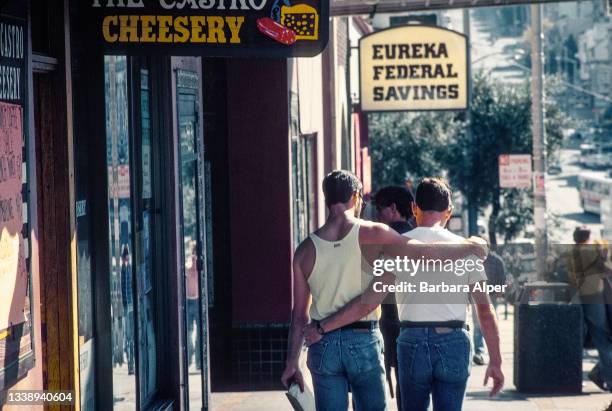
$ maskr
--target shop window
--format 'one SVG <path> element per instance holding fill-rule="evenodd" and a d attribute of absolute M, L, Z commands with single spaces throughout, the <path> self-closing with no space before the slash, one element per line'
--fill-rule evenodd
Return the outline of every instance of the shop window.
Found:
<path fill-rule="evenodd" d="M 113 402 L 116 407 L 127 407 L 136 408 L 135 347 L 134 283 L 133 279 L 132 214 L 132 205 L 130 174 L 130 152 L 128 94 L 128 58 L 120 56 L 105 56 L 105 69 L 106 131 L 107 149 L 109 228 L 111 311 L 112 358 L 113 380 Z"/>
<path fill-rule="evenodd" d="M 295 247 L 305 239 L 310 233 L 316 229 L 317 223 L 316 219 L 317 211 L 316 196 L 317 190 L 316 179 L 316 133 L 311 134 L 302 134 L 292 138 L 291 151 L 292 149 L 292 187 L 293 209 L 293 234 Z"/>
<path fill-rule="evenodd" d="M 137 316 L 139 364 L 139 382 L 141 402 L 146 403 L 152 399 L 156 391 L 157 383 L 157 345 L 154 312 L 155 299 L 154 295 L 154 249 L 153 245 L 154 233 L 153 220 L 155 216 L 155 200 L 153 194 L 153 174 L 151 132 L 150 84 L 149 69 L 141 69 L 139 73 L 140 93 L 140 143 L 137 152 L 140 159 L 140 165 L 139 182 L 137 192 L 138 210 L 136 244 L 139 256 L 136 267 L 138 306 Z"/>
<path fill-rule="evenodd" d="M 299 93 L 290 92 L 290 114 L 289 121 L 291 140 L 292 204 L 293 216 L 293 242 L 295 248 L 313 231 L 317 228 L 317 205 L 316 201 L 317 189 L 317 180 L 316 145 L 317 133 L 306 134 L 301 132 L 299 106 Z"/>
<path fill-rule="evenodd" d="M 111 306 L 112 368 L 113 404 L 116 409 L 137 409 L 146 408 L 156 400 L 158 381 L 158 330 L 160 323 L 156 320 L 158 291 L 156 285 L 160 241 L 156 234 L 160 216 L 156 211 L 160 195 L 155 183 L 155 155 L 156 151 L 153 125 L 151 76 L 148 59 L 116 56 L 105 56 L 106 134 L 108 178 L 109 237 Z"/>
<path fill-rule="evenodd" d="M 204 151 L 200 115 L 200 73 L 185 68 L 176 69 L 176 106 L 178 133 L 180 148 L 180 189 L 183 272 L 184 279 L 185 337 L 187 344 L 187 356 L 186 360 L 188 408 L 193 410 L 208 409 L 209 382 L 208 377 L 208 316 L 206 259 L 208 223 L 205 218 L 206 174 L 202 159 Z"/>

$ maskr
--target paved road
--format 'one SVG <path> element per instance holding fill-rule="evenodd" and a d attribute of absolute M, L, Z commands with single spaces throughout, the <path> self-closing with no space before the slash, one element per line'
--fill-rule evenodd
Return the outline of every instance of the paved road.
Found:
<path fill-rule="evenodd" d="M 548 176 L 547 181 L 547 205 L 549 212 L 557 217 L 550 220 L 554 223 L 549 225 L 549 233 L 552 241 L 556 243 L 572 243 L 572 232 L 577 225 L 586 225 L 590 227 L 593 234 L 594 238 L 600 238 L 602 226 L 598 215 L 584 213 L 580 204 L 578 189 L 578 174 L 583 170 L 578 163 L 579 155 L 579 150 L 563 149 L 560 153 L 560 161 L 562 170 L 561 174 L 554 176 Z"/>
<path fill-rule="evenodd" d="M 470 46 L 471 44 L 470 56 L 474 72 L 481 72 L 489 75 L 493 78 L 505 84 L 516 84 L 523 83 L 529 80 L 529 73 L 516 65 L 515 54 L 512 48 L 516 46 L 522 41 L 521 37 L 499 37 L 492 35 L 496 30 L 494 21 L 489 21 L 481 20 L 475 17 L 475 13 L 471 12 L 471 33 Z M 463 10 L 449 10 L 444 12 L 448 22 L 449 28 L 463 33 Z"/>

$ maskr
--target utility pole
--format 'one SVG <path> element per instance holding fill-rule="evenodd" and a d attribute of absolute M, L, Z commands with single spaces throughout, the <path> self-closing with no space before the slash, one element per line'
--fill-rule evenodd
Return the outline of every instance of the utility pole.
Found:
<path fill-rule="evenodd" d="M 531 81 L 533 152 L 534 172 L 534 182 L 533 186 L 534 194 L 535 251 L 537 260 L 538 280 L 544 280 L 546 271 L 547 245 L 546 207 L 546 138 L 544 126 L 544 94 L 543 85 L 544 75 L 543 71 L 544 59 L 542 47 L 542 18 L 541 13 L 542 9 L 540 4 L 531 4 L 531 46 L 532 76 Z"/>
<path fill-rule="evenodd" d="M 472 93 L 472 81 L 471 58 L 471 42 L 470 19 L 470 8 L 463 8 L 463 31 L 467 39 L 468 48 L 467 52 L 469 57 L 468 58 L 467 76 L 468 80 L 468 99 L 471 99 Z M 474 235 L 478 235 L 478 212 L 473 194 L 467 192 L 468 214 L 468 231 L 470 236 Z M 466 136 L 471 146 L 473 144 L 471 101 L 468 101 L 468 108 L 465 115 L 466 125 Z M 470 175 L 472 175 L 474 162 L 470 160 L 468 163 L 468 167 L 470 167 Z"/>

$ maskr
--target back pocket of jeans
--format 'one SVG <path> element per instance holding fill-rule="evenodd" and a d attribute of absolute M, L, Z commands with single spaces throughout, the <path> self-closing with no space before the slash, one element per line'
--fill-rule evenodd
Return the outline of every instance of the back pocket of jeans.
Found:
<path fill-rule="evenodd" d="M 308 347 L 307 360 L 307 366 L 311 372 L 320 372 L 322 369 L 324 358 L 328 343 L 327 341 L 320 341 Z"/>
<path fill-rule="evenodd" d="M 442 369 L 437 368 L 435 372 L 437 377 L 444 381 L 461 381 L 468 378 L 469 374 L 470 354 L 470 343 L 468 337 L 462 335 L 461 338 L 457 338 L 434 345 L 438 352 Z"/>
<path fill-rule="evenodd" d="M 417 343 L 405 341 L 398 339 L 397 344 L 397 353 L 398 369 L 400 373 L 406 373 L 406 375 L 412 375 L 415 359 L 417 353 L 418 345 Z"/>
<path fill-rule="evenodd" d="M 352 344 L 348 347 L 349 354 L 357 368 L 357 372 L 366 372 L 378 367 L 382 367 L 382 347 L 378 338 L 374 338 L 366 343 Z"/>

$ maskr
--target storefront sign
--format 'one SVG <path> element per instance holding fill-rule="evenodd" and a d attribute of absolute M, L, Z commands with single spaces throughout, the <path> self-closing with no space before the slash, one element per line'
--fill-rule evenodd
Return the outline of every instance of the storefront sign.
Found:
<path fill-rule="evenodd" d="M 26 52 L 25 41 L 27 34 L 24 21 L 17 19 L 4 16 L 0 18 L 0 100 L 4 101 L 13 102 L 24 103 L 26 90 L 25 85 L 26 78 L 25 61 L 26 63 L 25 54 Z"/>
<path fill-rule="evenodd" d="M 519 154 L 515 155 L 509 154 L 499 155 L 499 178 L 500 188 L 532 188 L 532 166 L 531 155 L 527 154 Z"/>
<path fill-rule="evenodd" d="M 467 40 L 465 36 L 459 33 L 439 27 L 411 25 L 379 31 L 360 39 L 359 45 L 360 55 L 360 103 L 363 111 L 401 111 L 466 109 L 468 105 L 468 63 Z"/>
<path fill-rule="evenodd" d="M 106 54 L 156 54 L 212 56 L 305 57 L 317 55 L 325 48 L 328 39 L 329 23 L 329 1 L 323 0 L 88 0 L 90 16 L 88 20 L 93 40 L 102 47 Z"/>
<path fill-rule="evenodd" d="M 22 169 L 22 157 L 24 142 L 22 123 L 22 108 L 16 105 L 5 103 L 0 103 L 0 285 L 0 302 L 0 331 L 25 321 L 24 308 L 27 294 L 28 274 L 25 258 L 26 254 L 22 232 L 23 228 L 22 185 L 23 180 Z"/>

